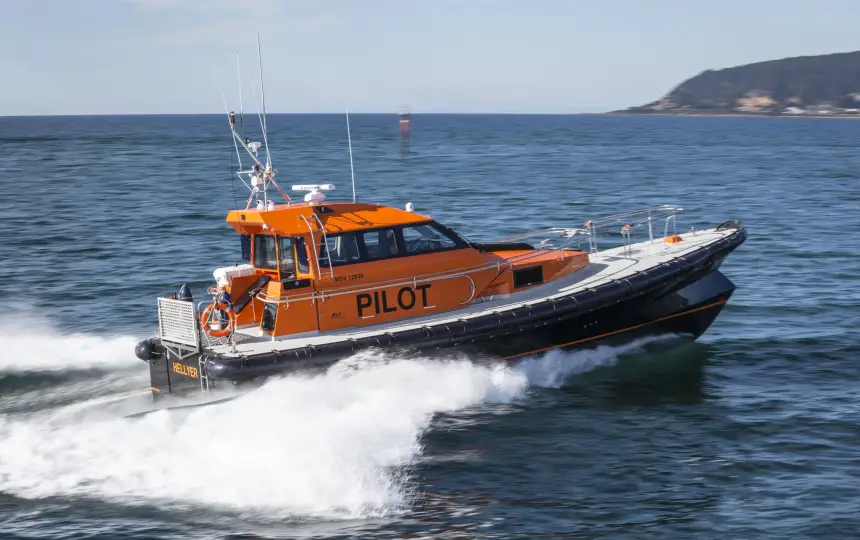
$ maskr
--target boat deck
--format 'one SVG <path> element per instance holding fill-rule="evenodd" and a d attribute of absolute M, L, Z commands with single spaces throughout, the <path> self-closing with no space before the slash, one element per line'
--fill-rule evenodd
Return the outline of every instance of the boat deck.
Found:
<path fill-rule="evenodd" d="M 662 238 L 605 250 L 591 254 L 589 266 L 562 278 L 509 295 L 479 298 L 471 304 L 456 310 L 358 328 L 350 328 L 323 333 L 315 332 L 277 338 L 267 336 L 259 337 L 257 327 L 242 328 L 237 330 L 235 349 L 229 344 L 214 346 L 210 350 L 228 357 L 242 355 L 252 355 L 276 350 L 281 351 L 296 348 L 379 335 L 389 332 L 420 328 L 424 326 L 441 325 L 494 312 L 515 309 L 534 302 L 565 296 L 615 280 L 624 278 L 691 253 L 703 247 L 716 242 L 735 233 L 734 229 L 721 230 L 710 229 L 680 234 L 684 242 L 665 244 Z"/>

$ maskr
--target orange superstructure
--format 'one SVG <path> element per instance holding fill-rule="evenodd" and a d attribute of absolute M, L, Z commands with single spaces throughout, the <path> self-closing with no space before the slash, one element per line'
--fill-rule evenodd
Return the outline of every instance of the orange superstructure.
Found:
<path fill-rule="evenodd" d="M 278 205 L 269 210 L 248 209 L 231 211 L 225 220 L 239 233 L 253 233 L 262 232 L 264 225 L 270 230 L 282 235 L 295 235 L 307 233 L 308 227 L 305 220 L 315 221 L 314 216 L 318 217 L 325 227 L 326 233 L 330 234 L 395 225 L 426 222 L 433 221 L 430 217 L 390 207 L 372 204 L 340 202 L 318 204 L 300 203 Z"/>
<path fill-rule="evenodd" d="M 238 329 L 258 329 L 258 333 L 275 338 L 377 324 L 459 309 L 487 296 L 506 295 L 562 277 L 588 265 L 588 253 L 569 249 L 535 249 L 527 244 L 482 246 L 468 242 L 452 230 L 423 215 L 382 205 L 322 201 L 307 203 L 295 203 L 231 211 L 225 221 L 243 237 L 244 254 L 252 269 L 221 284 L 217 293 L 229 292 Z"/>

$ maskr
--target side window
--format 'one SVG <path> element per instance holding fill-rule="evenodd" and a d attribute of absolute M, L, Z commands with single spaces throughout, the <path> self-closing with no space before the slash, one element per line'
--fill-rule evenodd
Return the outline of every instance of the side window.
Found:
<path fill-rule="evenodd" d="M 367 254 L 370 260 L 385 258 L 398 255 L 398 249 L 395 234 L 392 229 L 384 229 L 382 230 L 372 231 L 363 233 L 363 239 Z"/>
<path fill-rule="evenodd" d="M 251 261 L 251 234 L 244 234 L 240 236 L 241 240 L 241 244 L 242 260 Z"/>
<path fill-rule="evenodd" d="M 325 267 L 332 266 L 337 266 L 359 262 L 360 256 L 356 234 L 342 234 L 340 235 L 329 235 L 327 238 L 327 243 L 320 246 L 320 252 L 319 257 L 321 266 Z"/>
<path fill-rule="evenodd" d="M 428 225 L 441 234 L 451 239 L 456 243 L 458 247 L 466 247 L 470 245 L 470 242 L 456 231 L 451 228 L 436 222 L 433 222 Z"/>
<path fill-rule="evenodd" d="M 296 278 L 296 263 L 294 259 L 293 239 L 288 237 L 278 237 L 278 248 L 279 262 L 280 280 L 291 280 Z"/>
<path fill-rule="evenodd" d="M 299 273 L 307 274 L 310 272 L 309 267 L 308 254 L 304 238 L 299 237 L 295 239 L 295 245 L 297 269 Z"/>
<path fill-rule="evenodd" d="M 256 268 L 277 270 L 277 260 L 275 246 L 275 236 L 254 234 L 254 265 Z"/>
<path fill-rule="evenodd" d="M 402 229 L 403 238 L 406 251 L 410 254 L 418 254 L 444 250 L 456 247 L 456 243 L 451 239 L 443 234 L 439 231 L 429 225 L 407 226 Z"/>

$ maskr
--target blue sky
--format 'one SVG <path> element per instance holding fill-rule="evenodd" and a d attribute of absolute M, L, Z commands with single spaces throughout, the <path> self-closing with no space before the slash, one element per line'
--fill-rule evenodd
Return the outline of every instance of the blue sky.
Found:
<path fill-rule="evenodd" d="M 220 81 L 233 105 L 236 101 L 235 52 L 241 53 L 247 107 L 253 105 L 248 85 L 256 73 L 256 32 L 261 32 L 268 107 L 271 112 L 389 112 L 404 104 L 416 112 L 524 112 L 547 113 L 599 112 L 655 100 L 676 84 L 702 70 L 790 56 L 860 50 L 860 3 L 855 0 L 782 1 L 696 0 L 68 0 L 16 0 L 0 4 L 0 70 L 0 115 L 39 114 L 211 113 L 223 112 L 218 86 Z"/>

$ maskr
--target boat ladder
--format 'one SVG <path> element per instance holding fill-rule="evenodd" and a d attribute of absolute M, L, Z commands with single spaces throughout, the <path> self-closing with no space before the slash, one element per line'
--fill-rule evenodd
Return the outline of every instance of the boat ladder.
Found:
<path fill-rule="evenodd" d="M 328 251 L 328 245 L 326 232 L 323 224 L 315 212 L 312 215 L 314 219 L 319 226 L 319 229 L 314 229 L 308 219 L 302 215 L 300 217 L 305 223 L 311 233 L 311 239 L 312 247 L 317 268 L 321 276 L 323 270 L 320 264 L 319 250 L 315 241 L 313 232 L 322 232 L 322 246 L 325 246 L 326 250 L 326 258 L 328 261 L 328 268 L 331 279 L 334 279 L 333 269 Z"/>
<path fill-rule="evenodd" d="M 201 389 L 204 393 L 209 393 L 211 388 L 211 384 L 205 368 L 205 364 L 204 360 L 206 355 L 201 355 L 198 359 L 198 371 Z"/>

